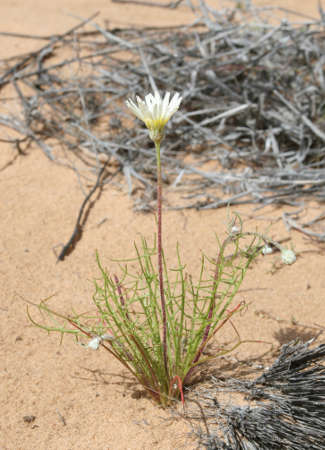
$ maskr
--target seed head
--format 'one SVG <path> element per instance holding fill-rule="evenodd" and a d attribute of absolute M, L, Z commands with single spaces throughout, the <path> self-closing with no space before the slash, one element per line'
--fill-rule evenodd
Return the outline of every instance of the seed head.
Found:
<path fill-rule="evenodd" d="M 286 264 L 293 264 L 296 260 L 296 256 L 294 252 L 292 250 L 288 249 L 282 249 L 281 252 L 281 258 L 283 263 Z"/>

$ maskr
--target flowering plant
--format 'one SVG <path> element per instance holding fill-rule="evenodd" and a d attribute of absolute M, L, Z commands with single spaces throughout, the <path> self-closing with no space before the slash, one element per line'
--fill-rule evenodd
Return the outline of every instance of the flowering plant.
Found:
<path fill-rule="evenodd" d="M 144 101 L 137 96 L 137 104 L 129 98 L 125 105 L 146 125 L 156 148 L 157 170 L 157 246 L 150 247 L 143 237 L 141 247 L 135 246 L 138 271 L 131 274 L 127 265 L 121 266 L 121 276 L 108 274 L 97 257 L 102 279 L 101 283 L 95 282 L 94 313 L 88 314 L 63 316 L 53 311 L 44 300 L 38 308 L 54 321 L 54 325 L 40 325 L 29 315 L 32 322 L 48 331 L 73 334 L 80 341 L 84 335 L 90 339 L 85 347 L 95 350 L 101 347 L 115 357 L 133 374 L 155 401 L 166 406 L 179 397 L 184 401 L 183 386 L 189 382 L 198 365 L 236 348 L 241 342 L 239 337 L 231 349 L 220 348 L 212 357 L 206 355 L 206 348 L 218 331 L 245 305 L 241 301 L 233 308 L 229 308 L 251 263 L 263 249 L 263 238 L 257 233 L 243 232 L 240 216 L 235 216 L 225 240 L 218 243 L 219 250 L 216 259 L 201 255 L 201 265 L 197 279 L 187 274 L 177 245 L 178 266 L 168 270 L 162 243 L 162 184 L 160 147 L 166 123 L 179 108 L 182 99 L 178 93 L 171 98 L 168 91 L 162 99 L 158 92 L 146 96 Z M 63 320 L 58 326 L 57 318 Z M 157 257 L 157 268 L 153 259 Z"/>

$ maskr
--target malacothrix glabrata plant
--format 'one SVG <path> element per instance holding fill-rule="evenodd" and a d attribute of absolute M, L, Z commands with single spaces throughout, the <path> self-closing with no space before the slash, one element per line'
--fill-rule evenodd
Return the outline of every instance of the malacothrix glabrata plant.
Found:
<path fill-rule="evenodd" d="M 241 342 L 239 336 L 232 348 L 222 349 L 212 356 L 207 356 L 205 351 L 211 340 L 234 315 L 244 307 L 243 301 L 231 306 L 248 268 L 267 243 L 261 234 L 243 231 L 240 217 L 236 215 L 229 228 L 228 234 L 223 242 L 217 242 L 216 255 L 213 259 L 201 254 L 200 269 L 196 279 L 186 272 L 186 268 L 181 259 L 179 246 L 177 246 L 177 266 L 169 270 L 162 245 L 162 175 L 160 145 L 163 138 L 165 125 L 180 106 L 182 99 L 178 93 L 171 97 L 168 91 L 163 98 L 156 92 L 146 96 L 143 101 L 139 96 L 136 101 L 127 100 L 126 105 L 137 118 L 144 122 L 155 145 L 157 166 L 157 245 L 150 247 L 144 237 L 140 247 L 135 245 L 136 256 L 132 261 L 136 261 L 138 269 L 135 274 L 130 271 L 127 262 L 120 264 L 120 275 L 111 275 L 104 269 L 97 253 L 97 260 L 101 275 L 101 282 L 95 281 L 94 313 L 64 316 L 55 312 L 43 300 L 38 307 L 55 325 L 40 324 L 34 320 L 28 312 L 31 321 L 49 332 L 54 331 L 73 334 L 79 342 L 84 335 L 90 339 L 86 347 L 94 350 L 102 348 L 119 360 L 122 364 L 139 382 L 157 403 L 167 406 L 179 398 L 184 402 L 183 388 L 189 381 L 198 366 L 237 347 Z"/>

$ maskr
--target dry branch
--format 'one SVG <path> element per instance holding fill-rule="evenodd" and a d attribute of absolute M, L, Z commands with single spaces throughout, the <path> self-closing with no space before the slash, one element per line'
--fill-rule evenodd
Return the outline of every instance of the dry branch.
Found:
<path fill-rule="evenodd" d="M 165 171 L 164 179 L 183 196 L 174 209 L 188 208 L 207 209 L 248 202 L 262 205 L 277 204 L 302 205 L 304 199 L 325 200 L 325 64 L 324 15 L 320 10 L 320 19 L 306 22 L 297 27 L 285 21 L 276 27 L 262 18 L 262 11 L 251 6 L 245 17 L 239 9 L 216 11 L 208 7 L 202 0 L 194 24 L 183 27 L 136 29 L 132 28 L 107 30 L 93 21 L 94 15 L 60 36 L 44 37 L 49 42 L 37 51 L 0 62 L 0 87 L 3 94 L 9 84 L 17 91 L 17 99 L 4 99 L 0 104 L 0 125 L 7 130 L 3 138 L 15 142 L 34 141 L 51 160 L 57 161 L 54 150 L 59 147 L 81 158 L 90 153 L 95 161 L 110 159 L 119 165 L 127 183 L 130 195 L 137 191 L 135 203 L 138 210 L 149 210 L 155 194 L 151 184 L 155 173 L 155 159 L 145 132 L 139 124 L 130 125 L 132 119 L 124 106 L 124 100 L 131 95 L 143 95 L 153 89 L 179 91 L 183 98 L 182 109 L 167 130 L 163 155 Z M 183 157 L 190 151 L 193 155 L 195 163 L 184 164 Z M 309 229 L 307 234 L 323 240 L 323 233 L 314 233 Z M 209 161 L 213 168 L 208 172 L 201 167 Z"/>

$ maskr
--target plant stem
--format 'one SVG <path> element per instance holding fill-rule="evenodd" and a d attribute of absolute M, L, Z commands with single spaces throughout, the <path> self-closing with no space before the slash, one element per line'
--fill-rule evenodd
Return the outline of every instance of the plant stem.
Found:
<path fill-rule="evenodd" d="M 159 282 L 161 302 L 162 314 L 163 326 L 162 330 L 163 334 L 163 352 L 164 364 L 167 377 L 168 377 L 167 345 L 167 328 L 166 307 L 163 278 L 163 271 L 162 248 L 162 182 L 161 169 L 160 146 L 160 141 L 155 141 L 157 164 L 157 217 L 158 237 L 157 235 L 158 243 L 158 266 Z"/>
<path fill-rule="evenodd" d="M 205 329 L 200 347 L 195 357 L 192 362 L 193 365 L 198 362 L 201 356 L 207 342 L 212 324 L 211 321 L 213 314 L 215 306 L 217 289 L 219 277 L 219 273 L 221 260 L 221 257 L 223 254 L 226 246 L 231 239 L 230 235 L 223 243 L 219 251 L 219 254 L 217 259 L 216 264 L 213 280 L 213 287 L 212 294 L 210 302 L 210 305 L 207 318 L 209 322 Z M 191 372 L 193 366 L 192 367 L 189 372 Z"/>

